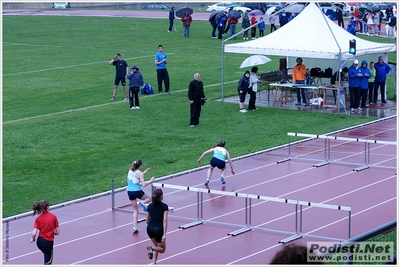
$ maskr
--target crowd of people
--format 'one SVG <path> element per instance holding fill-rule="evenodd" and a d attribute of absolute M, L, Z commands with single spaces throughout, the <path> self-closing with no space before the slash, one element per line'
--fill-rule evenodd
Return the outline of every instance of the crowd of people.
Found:
<path fill-rule="evenodd" d="M 357 32 L 362 33 L 369 35 L 383 35 L 384 32 L 388 37 L 396 39 L 397 29 L 397 20 L 391 5 L 388 5 L 384 17 L 384 13 L 380 10 L 365 9 L 363 13 L 356 7 L 354 7 L 351 13 L 351 19 L 348 23 L 347 30 L 355 36 Z M 385 18 L 385 25 L 383 25 L 383 21 Z"/>
<path fill-rule="evenodd" d="M 350 111 L 354 112 L 356 109 L 359 113 L 364 108 L 368 108 L 369 106 L 377 103 L 378 93 L 381 95 L 381 102 L 382 104 L 386 103 L 385 94 L 385 89 L 386 75 L 391 71 L 391 67 L 386 63 L 384 61 L 381 55 L 376 63 L 370 61 L 370 65 L 366 60 L 362 61 L 360 67 L 358 59 L 354 60 L 352 66 L 349 67 L 348 72 L 349 89 L 350 107 Z"/>

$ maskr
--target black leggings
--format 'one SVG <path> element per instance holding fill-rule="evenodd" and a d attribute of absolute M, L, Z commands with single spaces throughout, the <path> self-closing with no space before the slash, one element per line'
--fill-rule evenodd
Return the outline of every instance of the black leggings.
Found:
<path fill-rule="evenodd" d="M 130 107 L 136 106 L 139 107 L 139 87 L 130 87 L 129 90 L 129 99 Z M 134 102 L 133 99 L 133 95 L 134 97 Z"/>
<path fill-rule="evenodd" d="M 43 252 L 44 256 L 44 264 L 46 265 L 50 265 L 52 264 L 53 250 L 53 246 L 54 242 L 53 241 L 49 241 L 41 237 L 38 237 L 37 240 L 37 247 Z"/>

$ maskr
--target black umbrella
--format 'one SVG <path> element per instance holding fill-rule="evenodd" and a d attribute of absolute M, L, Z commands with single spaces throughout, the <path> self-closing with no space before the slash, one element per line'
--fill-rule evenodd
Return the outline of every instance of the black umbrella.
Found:
<path fill-rule="evenodd" d="M 379 6 L 375 5 L 374 5 L 371 7 L 371 11 L 379 11 L 380 10 Z"/>
<path fill-rule="evenodd" d="M 214 11 L 210 14 L 209 19 L 209 21 L 213 21 L 211 20 L 220 12 L 218 11 Z"/>
<path fill-rule="evenodd" d="M 193 14 L 193 9 L 188 7 L 184 7 L 180 8 L 177 12 L 176 10 L 176 16 L 182 18 L 180 17 L 184 16 L 186 10 L 188 10 L 188 12 L 190 15 Z"/>
<path fill-rule="evenodd" d="M 228 17 L 229 18 L 234 19 L 239 20 L 237 19 L 241 18 L 241 12 L 238 10 L 231 10 L 230 12 L 229 10 Z"/>

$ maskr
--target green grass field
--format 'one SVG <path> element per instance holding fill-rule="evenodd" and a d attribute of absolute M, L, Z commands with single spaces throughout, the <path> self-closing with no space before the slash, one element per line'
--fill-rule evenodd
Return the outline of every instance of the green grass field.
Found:
<path fill-rule="evenodd" d="M 303 112 L 276 108 L 261 108 L 258 112 L 243 114 L 238 112 L 238 104 L 214 101 L 221 97 L 221 68 L 222 48 L 220 40 L 210 38 L 211 28 L 208 21 L 194 21 L 191 28 L 191 38 L 182 38 L 182 29 L 177 33 L 167 33 L 168 19 L 141 19 L 114 17 L 8 16 L 3 16 L 3 184 L 3 218 L 31 210 L 32 203 L 41 199 L 48 199 L 51 205 L 109 190 L 111 186 L 111 179 L 115 179 L 117 187 L 125 186 L 126 175 L 131 162 L 136 159 L 143 159 L 144 168 L 152 168 L 147 178 L 153 176 L 160 177 L 197 167 L 196 161 L 200 154 L 223 138 L 233 158 L 286 143 L 286 132 L 302 132 L 320 134 L 370 121 L 377 118 L 335 114 Z M 128 102 L 122 101 L 124 94 L 121 85 L 118 91 L 117 101 L 111 102 L 115 68 L 108 64 L 115 54 L 120 52 L 129 65 L 137 64 L 145 79 L 156 90 L 156 75 L 154 59 L 158 44 L 162 44 L 168 57 L 168 67 L 173 95 L 141 96 L 141 110 L 130 110 Z M 195 72 L 200 72 L 208 100 L 201 113 L 201 127 L 189 128 L 189 103 L 187 97 L 187 88 Z M 238 65 L 249 55 L 225 54 L 225 95 L 235 95 L 237 82 L 244 72 Z M 278 69 L 278 57 L 271 57 L 273 61 L 261 67 L 261 72 Z M 393 79 L 388 81 L 389 95 L 393 96 Z M 397 54 L 393 52 L 389 59 L 395 60 Z M 209 164 L 205 158 L 202 165 Z"/>

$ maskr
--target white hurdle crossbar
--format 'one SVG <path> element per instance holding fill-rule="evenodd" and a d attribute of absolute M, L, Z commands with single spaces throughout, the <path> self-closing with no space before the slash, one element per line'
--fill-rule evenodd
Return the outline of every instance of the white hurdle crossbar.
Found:
<path fill-rule="evenodd" d="M 235 197 L 245 198 L 245 223 L 244 227 L 236 231 L 228 233 L 228 235 L 235 236 L 253 229 L 260 230 L 265 230 L 283 233 L 288 233 L 293 234 L 292 232 L 266 229 L 252 226 L 251 223 L 252 199 L 282 203 L 291 204 L 295 205 L 295 231 L 294 235 L 280 241 L 280 243 L 286 243 L 294 240 L 306 235 L 302 233 L 303 216 L 302 207 L 312 207 L 337 210 L 348 212 L 348 239 L 350 238 L 351 232 L 351 208 L 346 206 L 341 206 L 303 201 L 282 198 L 263 196 L 252 194 L 233 192 L 229 192 L 209 189 L 160 183 L 153 183 L 152 186 L 153 191 L 157 188 L 167 188 L 171 189 L 195 192 L 197 193 L 197 218 L 191 218 L 195 221 L 178 227 L 184 229 L 201 224 L 205 222 L 212 223 L 212 221 L 203 220 L 203 195 L 204 193 Z M 214 223 L 223 224 L 227 225 L 227 223 L 213 222 Z M 328 238 L 327 236 L 322 238 Z M 335 237 L 330 239 L 336 239 Z"/>
<path fill-rule="evenodd" d="M 397 145 L 397 142 L 385 141 L 376 140 L 359 138 L 354 138 L 342 137 L 327 135 L 319 135 L 300 133 L 296 133 L 288 132 L 287 135 L 289 137 L 288 144 L 288 158 L 279 161 L 276 163 L 281 163 L 292 159 L 291 154 L 291 141 L 290 136 L 299 137 L 304 137 L 314 139 L 325 139 L 324 150 L 324 161 L 313 165 L 314 167 L 318 167 L 326 165 L 331 163 L 331 156 L 330 158 L 331 147 L 330 140 L 334 140 L 354 142 L 365 143 L 364 154 L 364 164 L 357 168 L 352 169 L 355 171 L 360 171 L 368 168 L 372 166 L 370 162 L 370 150 L 371 152 L 370 146 L 371 144 L 392 145 Z M 373 166 L 375 167 L 396 169 L 396 167 L 384 166 Z M 346 164 L 351 164 L 350 162 Z"/>

